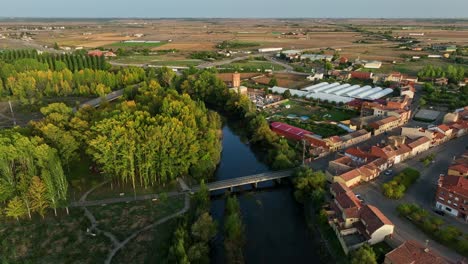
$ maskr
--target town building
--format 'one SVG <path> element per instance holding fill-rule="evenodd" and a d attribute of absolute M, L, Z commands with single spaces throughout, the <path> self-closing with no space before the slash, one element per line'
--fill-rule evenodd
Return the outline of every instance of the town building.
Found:
<path fill-rule="evenodd" d="M 394 225 L 379 209 L 371 205 L 363 205 L 352 191 L 346 186 L 340 183 L 333 183 L 330 188 L 330 192 L 334 196 L 334 200 L 330 204 L 330 209 L 328 212 L 328 222 L 335 232 L 346 255 L 352 250 L 356 249 L 367 243 L 373 245 L 383 241 L 388 237 L 392 235 L 394 230 Z"/>
<path fill-rule="evenodd" d="M 413 99 L 415 94 L 415 89 L 414 87 L 410 85 L 407 85 L 400 88 L 400 95 L 402 96 L 406 96 L 410 98 L 411 99 Z"/>
<path fill-rule="evenodd" d="M 408 147 L 411 149 L 411 153 L 410 156 L 412 157 L 418 155 L 418 154 L 428 150 L 431 146 L 431 140 L 428 138 L 423 136 L 417 139 L 410 143 L 408 143 Z"/>
<path fill-rule="evenodd" d="M 426 246 L 424 246 L 413 240 L 408 240 L 396 248 L 385 255 L 384 264 L 440 264 L 447 264 L 451 263 L 444 259 L 432 250 L 431 250 Z"/>
<path fill-rule="evenodd" d="M 350 73 L 350 77 L 354 79 L 364 80 L 368 80 L 372 79 L 374 73 L 370 72 L 353 71 Z"/>
<path fill-rule="evenodd" d="M 449 167 L 448 170 L 447 174 L 451 176 L 455 176 L 468 178 L 468 166 L 465 164 L 454 164 Z"/>
<path fill-rule="evenodd" d="M 441 210 L 452 216 L 468 221 L 468 179 L 464 177 L 455 176 L 449 175 L 440 175 L 438 182 L 438 187 L 436 193 L 436 208 Z"/>
<path fill-rule="evenodd" d="M 391 130 L 399 126 L 400 121 L 397 117 L 393 116 L 390 116 L 383 119 L 373 122 L 368 125 L 372 128 L 373 128 L 373 133 L 374 135 L 378 135 L 390 130 Z"/>
<path fill-rule="evenodd" d="M 285 123 L 277 122 L 272 122 L 270 125 L 272 131 L 278 134 L 287 138 L 297 140 L 301 140 L 307 135 L 313 135 L 313 133 L 309 131 L 289 125 Z"/>

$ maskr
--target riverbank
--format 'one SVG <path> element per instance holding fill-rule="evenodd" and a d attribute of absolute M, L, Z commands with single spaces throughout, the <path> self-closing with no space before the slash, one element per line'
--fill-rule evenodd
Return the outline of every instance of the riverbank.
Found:
<path fill-rule="evenodd" d="M 250 186 L 243 188 L 241 192 L 236 193 L 239 201 L 242 218 L 245 228 L 246 243 L 243 249 L 245 263 L 308 263 L 312 260 L 320 260 L 320 263 L 330 263 L 319 255 L 327 251 L 321 245 L 319 235 L 312 230 L 308 230 L 304 210 L 295 202 L 291 185 L 283 184 L 276 186 L 272 183 L 261 183 L 253 193 Z M 248 144 L 246 138 L 236 130 L 236 123 L 228 120 L 223 126 L 223 150 L 220 163 L 215 173 L 215 179 L 219 180 L 232 178 L 270 171 L 262 156 L 262 152 Z M 225 199 L 221 192 L 213 198 L 210 212 L 214 219 L 218 221 L 218 226 L 223 226 L 224 221 Z M 225 263 L 225 257 L 222 232 L 219 232 L 212 244 L 211 263 Z"/>

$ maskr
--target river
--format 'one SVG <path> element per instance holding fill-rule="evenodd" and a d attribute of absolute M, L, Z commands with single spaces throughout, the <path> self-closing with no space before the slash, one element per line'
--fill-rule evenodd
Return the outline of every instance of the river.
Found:
<path fill-rule="evenodd" d="M 276 186 L 272 183 L 259 184 L 260 188 L 254 191 L 243 191 L 238 194 L 246 235 L 246 244 L 243 251 L 246 263 L 328 263 L 327 254 L 320 243 L 319 236 L 308 229 L 305 219 L 303 209 L 294 199 L 292 187 L 288 184 L 284 184 Z M 221 160 L 214 178 L 218 180 L 250 175 L 269 171 L 268 166 L 261 162 L 249 146 L 243 142 L 232 123 L 225 122 L 223 129 L 223 150 Z M 225 199 L 220 194 L 212 199 L 211 213 L 219 224 L 221 233 L 223 221 Z M 213 244 L 211 258 L 213 263 L 225 263 L 222 233 Z"/>

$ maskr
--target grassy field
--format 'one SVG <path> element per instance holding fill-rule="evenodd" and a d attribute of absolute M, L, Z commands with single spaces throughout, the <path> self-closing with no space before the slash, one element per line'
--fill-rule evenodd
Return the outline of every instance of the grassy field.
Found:
<path fill-rule="evenodd" d="M 378 73 L 400 72 L 404 74 L 412 75 L 413 76 L 417 76 L 417 73 L 426 65 L 431 65 L 435 67 L 440 67 L 445 68 L 449 65 L 453 65 L 460 66 L 459 64 L 454 64 L 450 61 L 445 59 L 435 58 L 424 58 L 419 60 L 413 61 L 404 62 L 393 64 L 383 64 L 380 69 L 363 69 L 363 71 Z M 468 70 L 468 66 L 465 66 L 466 70 Z"/>
<path fill-rule="evenodd" d="M 155 222 L 164 217 L 174 213 L 182 209 L 184 205 L 184 196 L 180 195 L 175 197 L 170 197 L 166 199 L 162 199 L 157 201 L 140 201 L 125 203 L 121 203 L 103 206 L 88 207 L 91 212 L 93 213 L 97 220 L 99 227 L 114 234 L 118 239 L 123 240 L 134 232 L 146 226 Z"/>
<path fill-rule="evenodd" d="M 86 233 L 86 228 L 90 226 L 88 219 L 84 216 L 82 210 L 78 208 L 72 208 L 69 215 L 64 215 L 64 211 L 58 211 L 62 214 L 55 218 L 51 212 L 43 219 L 35 215 L 32 220 L 26 219 L 21 219 L 20 221 L 0 219 L 0 256 L 3 263 L 103 263 L 111 247 L 111 243 L 108 238 L 102 235 L 98 235 L 94 237 Z"/>
<path fill-rule="evenodd" d="M 171 58 L 167 56 L 155 55 L 133 55 L 131 56 L 122 56 L 112 60 L 115 62 L 121 63 L 136 64 L 148 64 L 152 65 L 173 66 L 196 66 L 202 63 L 202 60 L 191 59 L 187 59 L 179 58 L 181 59 Z"/>
<path fill-rule="evenodd" d="M 123 42 L 116 42 L 106 46 L 118 48 L 154 48 L 162 46 L 166 44 L 166 42 L 151 43 L 147 43 Z"/>
<path fill-rule="evenodd" d="M 125 250 L 120 250 L 113 259 L 113 263 L 159 263 L 167 257 L 167 253 L 171 245 L 170 241 L 177 226 L 178 220 L 176 219 L 172 219 L 167 222 L 140 234 L 130 243 L 127 244 Z"/>
<path fill-rule="evenodd" d="M 262 69 L 262 68 L 266 69 L 270 69 L 275 71 L 284 70 L 284 67 L 280 65 L 272 63 L 265 61 L 261 61 L 251 60 L 253 61 L 249 61 L 233 62 L 233 63 L 221 66 L 221 68 L 234 68 L 255 69 Z"/>

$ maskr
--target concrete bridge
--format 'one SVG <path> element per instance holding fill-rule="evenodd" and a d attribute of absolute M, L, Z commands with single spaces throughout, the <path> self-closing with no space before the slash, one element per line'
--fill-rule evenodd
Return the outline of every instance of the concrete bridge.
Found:
<path fill-rule="evenodd" d="M 120 89 L 112 92 L 108 94 L 104 97 L 107 102 L 110 102 L 115 100 L 123 96 L 124 89 Z M 101 97 L 97 97 L 99 98 L 92 99 L 83 103 L 78 107 L 81 108 L 85 106 L 90 106 L 95 108 L 99 107 L 104 98 Z M 75 112 L 78 110 L 75 108 L 77 107 L 73 108 L 73 112 Z"/>
<path fill-rule="evenodd" d="M 230 189 L 231 191 L 236 187 L 247 185 L 251 185 L 257 187 L 257 183 L 275 180 L 280 180 L 292 176 L 294 170 L 283 170 L 285 171 L 269 172 L 252 175 L 240 177 L 229 179 L 208 183 L 206 185 L 209 191 L 213 191 L 226 189 Z M 201 187 L 199 185 L 192 187 L 191 191 L 194 192 L 198 191 Z"/>

